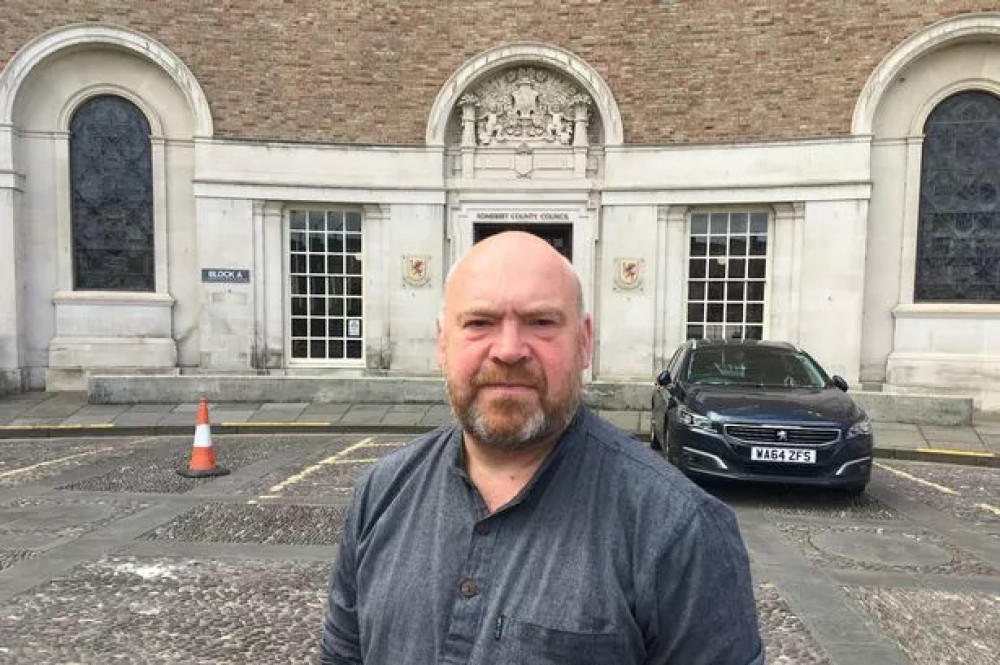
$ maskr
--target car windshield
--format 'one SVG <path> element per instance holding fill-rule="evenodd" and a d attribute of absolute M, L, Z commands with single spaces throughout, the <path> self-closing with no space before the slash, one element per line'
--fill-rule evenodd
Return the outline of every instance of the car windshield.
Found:
<path fill-rule="evenodd" d="M 782 387 L 793 388 L 823 388 L 827 381 L 826 375 L 807 355 L 790 349 L 756 346 L 741 347 L 722 347 L 694 349 L 686 371 L 686 380 L 691 383 L 730 386 Z"/>

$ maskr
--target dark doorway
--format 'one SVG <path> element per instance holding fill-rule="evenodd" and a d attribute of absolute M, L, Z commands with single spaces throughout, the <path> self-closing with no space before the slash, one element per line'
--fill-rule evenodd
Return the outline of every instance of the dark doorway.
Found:
<path fill-rule="evenodd" d="M 572 238 L 573 224 L 520 224 L 498 223 L 474 223 L 474 242 L 478 242 L 495 234 L 506 231 L 524 231 L 535 235 L 547 241 L 561 254 L 568 260 L 572 261 Z"/>

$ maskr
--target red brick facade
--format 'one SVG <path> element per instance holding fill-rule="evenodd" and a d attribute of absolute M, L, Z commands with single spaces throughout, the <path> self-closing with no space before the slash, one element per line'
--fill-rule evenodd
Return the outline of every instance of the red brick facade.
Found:
<path fill-rule="evenodd" d="M 351 2 L 315 0 L 230 0 L 208 3 L 197 0 L 77 0 L 5 0 L 0 13 L 0 66 L 29 41 L 49 29 L 75 22 L 100 21 L 129 27 L 159 40 L 186 63 L 203 87 L 211 107 L 217 136 L 371 143 L 422 144 L 429 112 L 442 83 L 469 57 L 511 41 L 536 41 L 568 49 L 594 67 L 609 85 L 621 110 L 627 143 L 674 143 L 840 135 L 849 133 L 854 104 L 868 76 L 891 49 L 926 26 L 956 14 L 996 9 L 996 2 L 964 0 L 616 0 L 605 2 L 594 0 L 426 0 Z"/>

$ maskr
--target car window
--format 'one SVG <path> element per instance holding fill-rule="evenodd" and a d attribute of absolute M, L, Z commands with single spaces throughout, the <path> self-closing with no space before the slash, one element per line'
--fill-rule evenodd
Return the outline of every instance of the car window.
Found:
<path fill-rule="evenodd" d="M 694 350 L 685 377 L 688 382 L 712 385 L 802 388 L 823 388 L 826 383 L 825 375 L 806 355 L 790 350 L 768 347 L 749 347 L 725 347 L 698 349 Z"/>

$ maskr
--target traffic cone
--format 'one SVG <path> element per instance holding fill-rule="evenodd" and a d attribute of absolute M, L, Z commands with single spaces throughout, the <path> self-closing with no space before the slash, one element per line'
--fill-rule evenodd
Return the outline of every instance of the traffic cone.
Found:
<path fill-rule="evenodd" d="M 228 469 L 221 468 L 216 466 L 214 448 L 212 443 L 206 398 L 202 395 L 198 406 L 193 445 L 188 467 L 176 470 L 178 474 L 190 478 L 220 476 L 231 473 Z"/>

